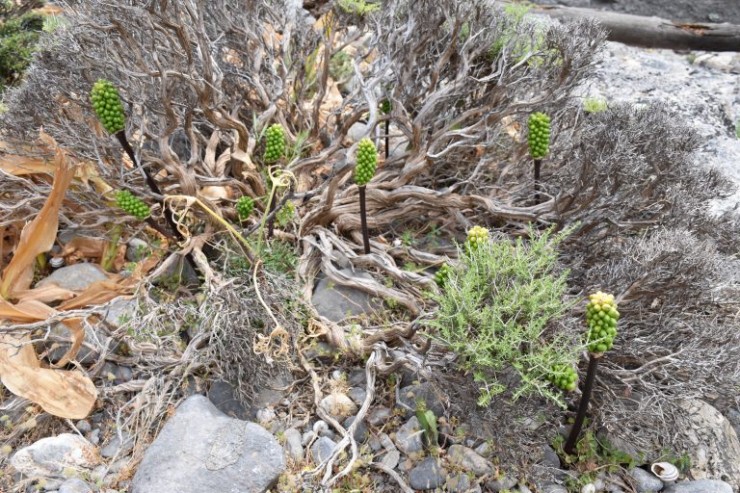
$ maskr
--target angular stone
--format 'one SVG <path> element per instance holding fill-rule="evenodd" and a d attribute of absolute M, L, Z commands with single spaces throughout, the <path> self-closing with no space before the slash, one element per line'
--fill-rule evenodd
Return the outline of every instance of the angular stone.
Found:
<path fill-rule="evenodd" d="M 733 489 L 731 485 L 723 481 L 717 480 L 704 480 L 689 481 L 677 483 L 667 486 L 663 491 L 663 493 L 733 493 Z"/>
<path fill-rule="evenodd" d="M 232 492 L 264 492 L 273 485 L 285 468 L 283 450 L 272 435 L 256 424 L 231 418 L 223 414 L 204 396 L 194 395 L 184 401 L 165 425 L 159 435 L 146 451 L 131 485 L 131 493 L 172 492 L 179 491 L 191 493 Z"/>
<path fill-rule="evenodd" d="M 447 476 L 447 471 L 439 465 L 436 459 L 432 457 L 428 457 L 418 465 L 409 471 L 409 484 L 413 489 L 422 490 L 427 490 L 437 488 L 443 485 Z"/>
<path fill-rule="evenodd" d="M 453 445 L 448 449 L 447 458 L 449 462 L 463 469 L 463 470 L 472 472 L 477 476 L 493 473 L 492 465 L 484 458 L 479 455 L 474 451 L 461 445 Z"/>
<path fill-rule="evenodd" d="M 360 421 L 357 425 L 354 432 L 353 437 L 358 444 L 364 443 L 367 438 L 368 431 L 364 421 Z M 343 428 L 348 429 L 354 422 L 357 416 L 349 416 L 343 423 Z"/>
<path fill-rule="evenodd" d="M 422 431 L 419 423 L 416 417 L 414 416 L 396 431 L 395 443 L 400 451 L 407 455 L 421 451 L 423 448 Z"/>
<path fill-rule="evenodd" d="M 284 447 L 289 457 L 295 462 L 302 462 L 304 458 L 304 450 L 302 444 L 302 437 L 300 431 L 295 428 L 290 428 L 284 432 L 285 442 Z"/>
<path fill-rule="evenodd" d="M 385 407 L 379 407 L 370 411 L 367 420 L 370 425 L 375 426 L 379 426 L 386 422 L 391 416 L 391 410 Z"/>
<path fill-rule="evenodd" d="M 60 268 L 56 270 L 49 276 L 37 283 L 36 287 L 42 287 L 54 284 L 61 288 L 73 291 L 83 291 L 92 284 L 96 282 L 108 279 L 107 274 L 97 265 L 89 263 L 80 263 Z"/>
<path fill-rule="evenodd" d="M 395 469 L 400 461 L 401 456 L 399 450 L 391 450 L 386 453 L 383 457 L 380 462 L 391 469 Z"/>
<path fill-rule="evenodd" d="M 58 493 L 93 493 L 93 488 L 89 484 L 82 480 L 78 478 L 70 478 L 63 482 L 59 488 Z"/>
<path fill-rule="evenodd" d="M 332 393 L 323 398 L 319 405 L 329 414 L 333 417 L 339 417 L 343 418 L 357 413 L 358 408 L 351 398 L 344 394 L 340 393 Z"/>
<path fill-rule="evenodd" d="M 349 389 L 347 394 L 358 406 L 362 405 L 367 395 L 365 389 L 357 387 L 353 387 Z"/>
<path fill-rule="evenodd" d="M 373 300 L 372 295 L 352 287 L 340 285 L 325 277 L 320 280 L 315 289 L 312 298 L 312 302 L 319 314 L 335 322 L 339 322 L 348 317 L 355 316 L 371 312 L 383 306 L 379 303 Z M 340 273 L 352 278 L 371 280 L 372 276 L 368 273 L 355 271 L 351 269 L 340 269 Z"/>
<path fill-rule="evenodd" d="M 410 385 L 401 389 L 399 393 L 399 400 L 411 409 L 416 410 L 419 402 L 423 402 L 426 408 L 434 413 L 436 417 L 443 416 L 445 409 L 444 402 L 446 398 L 444 394 L 429 381 L 424 383 Z"/>
<path fill-rule="evenodd" d="M 91 469 L 100 463 L 100 457 L 96 448 L 90 442 L 76 434 L 65 433 L 56 436 L 44 438 L 32 444 L 17 451 L 10 459 L 10 463 L 16 471 L 28 477 L 63 477 L 65 469 Z"/>
<path fill-rule="evenodd" d="M 325 460 L 329 458 L 337 444 L 329 438 L 325 437 L 320 437 L 311 447 L 311 453 L 313 460 L 315 464 L 319 464 Z"/>
<path fill-rule="evenodd" d="M 134 441 L 126 432 L 122 431 L 120 438 L 118 433 L 115 433 L 108 443 L 101 449 L 101 455 L 106 458 L 111 458 L 115 456 L 121 457 L 126 455 L 133 449 Z"/>
<path fill-rule="evenodd" d="M 664 486 L 662 481 L 653 474 L 652 473 L 640 468 L 635 468 L 628 471 L 629 476 L 634 480 L 637 493 L 653 493 L 662 490 Z"/>

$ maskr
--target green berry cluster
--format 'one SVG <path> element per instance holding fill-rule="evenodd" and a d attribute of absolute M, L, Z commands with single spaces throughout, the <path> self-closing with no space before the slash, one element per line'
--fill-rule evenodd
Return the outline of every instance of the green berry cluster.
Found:
<path fill-rule="evenodd" d="M 365 186 L 372 179 L 375 174 L 377 165 L 377 148 L 371 139 L 367 138 L 364 138 L 359 141 L 356 158 L 355 181 L 358 186 Z"/>
<path fill-rule="evenodd" d="M 552 368 L 550 376 L 550 382 L 557 387 L 565 391 L 572 391 L 576 389 L 578 376 L 576 371 L 573 367 L 565 365 L 557 365 Z"/>
<path fill-rule="evenodd" d="M 450 265 L 445 263 L 439 268 L 435 274 L 435 282 L 440 286 L 444 286 L 448 280 L 452 272 Z"/>
<path fill-rule="evenodd" d="M 106 131 L 112 134 L 114 134 L 124 129 L 125 125 L 125 118 L 124 109 L 117 89 L 108 81 L 100 78 L 93 86 L 90 96 L 94 110 Z"/>
<path fill-rule="evenodd" d="M 266 145 L 264 157 L 264 161 L 267 163 L 272 163 L 282 158 L 285 154 L 286 145 L 285 132 L 283 128 L 280 124 L 273 124 L 266 130 Z"/>
<path fill-rule="evenodd" d="M 237 200 L 235 208 L 240 219 L 243 220 L 247 219 L 253 211 L 254 207 L 254 201 L 251 197 L 247 196 L 242 196 Z"/>
<path fill-rule="evenodd" d="M 127 213 L 141 220 L 146 219 L 150 214 L 150 209 L 147 204 L 127 190 L 121 190 L 116 193 L 115 199 L 118 206 Z"/>
<path fill-rule="evenodd" d="M 472 248 L 476 248 L 481 245 L 487 242 L 489 238 L 489 232 L 486 228 L 479 226 L 474 226 L 468 231 L 467 236 L 467 244 Z"/>
<path fill-rule="evenodd" d="M 380 103 L 380 109 L 381 113 L 385 114 L 389 114 L 390 113 L 392 109 L 392 105 L 390 100 L 386 99 Z"/>
<path fill-rule="evenodd" d="M 528 125 L 529 131 L 528 140 L 530 151 L 532 158 L 539 159 L 547 155 L 549 150 L 550 138 L 550 117 L 543 113 L 532 113 L 529 118 Z"/>
<path fill-rule="evenodd" d="M 596 353 L 603 353 L 612 348 L 614 340 L 617 334 L 617 325 L 620 315 L 613 295 L 604 293 L 600 291 L 589 296 L 590 300 L 586 309 L 586 319 L 589 327 L 588 338 L 588 347 L 591 352 Z"/>

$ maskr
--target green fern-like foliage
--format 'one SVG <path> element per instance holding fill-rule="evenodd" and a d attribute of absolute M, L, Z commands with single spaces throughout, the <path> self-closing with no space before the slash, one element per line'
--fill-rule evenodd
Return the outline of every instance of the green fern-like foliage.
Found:
<path fill-rule="evenodd" d="M 377 160 L 378 156 L 376 147 L 372 140 L 368 138 L 362 138 L 358 144 L 356 159 L 355 178 L 355 183 L 359 186 L 364 186 L 371 181 L 375 174 L 377 166 Z"/>
<path fill-rule="evenodd" d="M 90 96 L 93 108 L 98 118 L 107 132 L 111 134 L 117 133 L 125 128 L 125 115 L 123 106 L 117 89 L 108 81 L 104 79 L 99 79 L 92 88 Z"/>
<path fill-rule="evenodd" d="M 285 155 L 286 145 L 285 132 L 281 124 L 273 124 L 266 130 L 266 145 L 264 157 L 264 161 L 267 163 L 273 163 L 277 161 Z"/>
<path fill-rule="evenodd" d="M 554 375 L 565 388 L 572 386 L 571 377 L 562 369 L 575 367 L 582 345 L 574 338 L 547 328 L 566 313 L 571 305 L 565 301 L 567 272 L 557 272 L 557 247 L 569 231 L 555 235 L 548 231 L 540 235 L 532 229 L 529 234 L 533 239 L 528 242 L 520 239 L 514 242 L 505 240 L 476 242 L 477 248 L 460 248 L 460 264 L 452 267 L 444 291 L 432 295 L 439 307 L 430 324 L 436 338 L 447 345 L 457 354 L 464 369 L 472 372 L 479 387 L 479 405 L 488 405 L 494 396 L 507 390 L 511 391 L 514 399 L 525 395 L 540 394 L 564 406 L 562 394 L 551 387 Z M 508 388 L 498 380 L 498 374 L 504 371 L 515 371 L 520 377 L 519 387 Z M 559 369 L 555 375 L 552 369 Z"/>
<path fill-rule="evenodd" d="M 127 190 L 121 190 L 116 193 L 115 198 L 117 205 L 127 213 L 135 217 L 140 220 L 146 219 L 151 213 L 149 206 L 147 204 Z"/>
<path fill-rule="evenodd" d="M 531 157 L 535 159 L 540 159 L 547 155 L 549 151 L 550 139 L 550 117 L 543 113 L 538 112 L 530 115 L 528 123 L 529 134 L 528 141 Z"/>

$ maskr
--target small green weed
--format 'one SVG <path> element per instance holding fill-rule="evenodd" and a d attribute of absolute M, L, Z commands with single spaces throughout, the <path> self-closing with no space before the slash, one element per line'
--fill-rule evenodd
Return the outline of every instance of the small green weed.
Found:
<path fill-rule="evenodd" d="M 583 107 L 585 112 L 591 114 L 605 112 L 608 108 L 608 104 L 606 100 L 599 98 L 586 98 L 583 103 Z"/>

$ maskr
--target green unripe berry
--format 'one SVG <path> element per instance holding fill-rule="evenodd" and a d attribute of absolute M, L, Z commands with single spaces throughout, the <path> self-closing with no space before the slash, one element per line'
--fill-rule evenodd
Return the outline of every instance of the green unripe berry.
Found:
<path fill-rule="evenodd" d="M 140 199 L 127 190 L 122 190 L 116 193 L 115 198 L 118 207 L 140 220 L 146 219 L 151 213 L 149 206 Z"/>
<path fill-rule="evenodd" d="M 575 369 L 566 365 L 557 365 L 552 368 L 549 378 L 552 384 L 565 391 L 574 391 L 577 387 L 577 381 L 578 377 Z"/>
<path fill-rule="evenodd" d="M 359 141 L 356 155 L 355 182 L 358 186 L 364 186 L 371 181 L 375 174 L 377 166 L 378 155 L 376 146 L 370 138 L 364 138 Z"/>
<path fill-rule="evenodd" d="M 90 95 L 92 106 L 99 120 L 107 132 L 114 134 L 125 128 L 125 115 L 123 106 L 117 89 L 108 81 L 100 78 L 93 86 Z"/>
<path fill-rule="evenodd" d="M 286 145 L 285 132 L 283 128 L 280 124 L 273 124 L 266 130 L 266 146 L 264 156 L 264 161 L 267 163 L 272 163 L 282 158 L 285 154 Z"/>
<path fill-rule="evenodd" d="M 529 132 L 528 141 L 531 157 L 535 159 L 540 159 L 547 155 L 549 151 L 550 139 L 550 116 L 540 112 L 530 115 L 528 123 Z"/>
<path fill-rule="evenodd" d="M 467 245 L 471 248 L 476 248 L 481 245 L 488 241 L 489 237 L 489 230 L 480 226 L 474 226 L 468 231 L 467 236 Z"/>
<path fill-rule="evenodd" d="M 586 308 L 586 319 L 589 329 L 587 336 L 588 347 L 591 352 L 598 353 L 602 353 L 612 348 L 617 332 L 617 322 L 620 316 L 617 307 L 616 302 L 613 295 L 601 292 L 597 292 L 589 296 L 589 302 Z"/>
<path fill-rule="evenodd" d="M 435 282 L 440 286 L 444 286 L 448 280 L 452 272 L 452 268 L 447 264 L 443 264 L 437 271 L 435 274 Z"/>
<path fill-rule="evenodd" d="M 247 196 L 243 196 L 238 199 L 235 207 L 240 220 L 246 220 L 251 214 L 254 208 L 254 201 L 251 197 Z"/>

